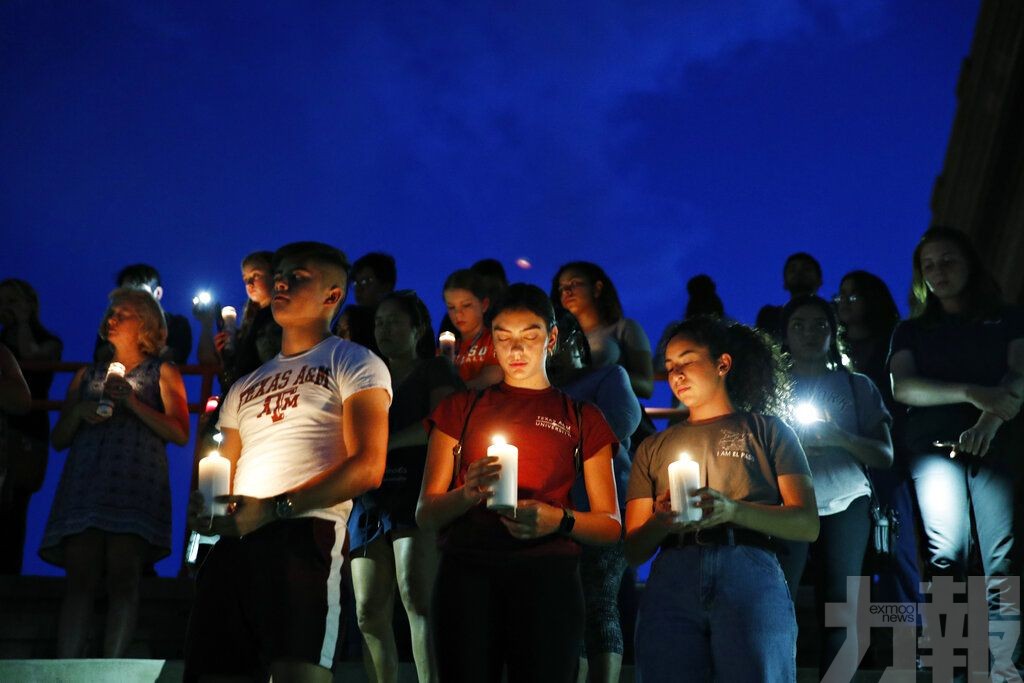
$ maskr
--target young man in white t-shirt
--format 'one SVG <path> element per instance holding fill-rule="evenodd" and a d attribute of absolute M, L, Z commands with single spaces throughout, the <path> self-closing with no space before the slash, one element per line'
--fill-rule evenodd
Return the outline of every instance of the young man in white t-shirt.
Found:
<path fill-rule="evenodd" d="M 218 421 L 224 437 L 220 453 L 233 463 L 233 495 L 227 498 L 233 512 L 211 520 L 204 516 L 202 495 L 194 492 L 189 505 L 190 527 L 222 536 L 200 569 L 185 651 L 186 679 L 240 677 L 295 681 L 330 681 L 341 620 L 341 568 L 346 525 L 353 498 L 380 485 L 385 467 L 391 386 L 389 373 L 382 361 L 364 348 L 331 336 L 328 324 L 345 297 L 348 265 L 341 251 L 312 241 L 283 246 L 274 255 L 273 316 L 283 331 L 281 354 L 231 386 Z"/>

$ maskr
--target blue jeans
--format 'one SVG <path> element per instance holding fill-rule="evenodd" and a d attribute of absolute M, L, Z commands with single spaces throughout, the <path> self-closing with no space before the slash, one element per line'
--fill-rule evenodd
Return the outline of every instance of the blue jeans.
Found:
<path fill-rule="evenodd" d="M 685 680 L 704 681 L 767 681 L 773 683 L 795 680 L 797 627 L 793 603 L 775 553 L 757 547 L 713 545 L 664 549 L 655 560 L 639 605 L 636 632 L 637 681 L 644 683 Z"/>

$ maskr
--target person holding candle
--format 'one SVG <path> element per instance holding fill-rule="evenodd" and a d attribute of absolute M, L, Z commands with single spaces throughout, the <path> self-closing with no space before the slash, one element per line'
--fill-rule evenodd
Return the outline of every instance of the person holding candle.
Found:
<path fill-rule="evenodd" d="M 348 265 L 342 252 L 326 244 L 299 241 L 280 248 L 273 257 L 274 291 L 270 306 L 283 334 L 281 354 L 233 384 L 220 410 L 221 455 L 233 464 L 232 495 L 215 502 L 229 503 L 228 515 L 210 518 L 202 492 L 193 492 L 188 509 L 188 525 L 198 532 L 222 536 L 207 556 L 197 575 L 196 595 L 185 644 L 185 678 L 250 678 L 330 682 L 340 631 L 343 551 L 352 499 L 380 485 L 384 473 L 391 380 L 382 361 L 362 347 L 331 335 L 330 323 L 346 293 Z"/>
<path fill-rule="evenodd" d="M 582 642 L 584 610 L 578 567 L 580 544 L 614 544 L 621 531 L 611 460 L 616 438 L 596 407 L 578 403 L 549 384 L 545 363 L 559 336 L 551 303 L 543 291 L 531 285 L 514 284 L 496 306 L 491 326 L 504 381 L 484 391 L 459 393 L 445 399 L 431 415 L 426 471 L 415 518 L 422 527 L 438 531 L 441 556 L 432 609 L 441 680 L 450 681 L 500 680 L 504 666 L 510 681 L 574 681 Z M 516 508 L 500 512 L 487 507 L 502 474 L 497 457 L 486 455 L 499 436 L 516 451 L 518 472 Z M 590 511 L 572 511 L 569 490 L 581 470 L 590 502 Z"/>
<path fill-rule="evenodd" d="M 502 380 L 502 372 L 497 360 L 491 331 L 485 323 L 485 315 L 492 303 L 488 297 L 483 280 L 474 270 L 464 269 L 452 273 L 446 280 L 443 287 L 443 295 L 448 315 L 460 336 L 455 355 L 455 364 L 460 376 L 469 389 L 479 390 L 493 385 Z"/>
<path fill-rule="evenodd" d="M 417 673 L 420 682 L 439 680 L 428 624 L 430 599 L 437 565 L 436 534 L 416 527 L 415 508 L 423 476 L 428 437 L 422 422 L 444 397 L 464 387 L 449 357 L 436 355 L 429 312 L 419 296 L 407 289 L 385 295 L 376 308 L 375 337 L 390 371 L 395 398 L 389 413 L 389 435 L 386 471 L 381 487 L 356 498 L 349 522 L 351 567 L 358 622 L 365 646 L 364 657 L 371 680 L 396 681 L 398 674 L 398 656 L 392 621 L 396 587 L 408 618 Z"/>
<path fill-rule="evenodd" d="M 279 353 L 281 345 L 281 328 L 274 320 L 270 307 L 271 297 L 271 267 L 272 251 L 257 251 L 246 255 L 241 264 L 241 274 L 248 298 L 244 307 L 241 320 L 233 334 L 228 328 L 225 318 L 225 328 L 214 334 L 213 324 L 216 311 L 210 307 L 194 310 L 201 323 L 201 330 L 198 348 L 198 356 L 201 364 L 222 364 L 223 369 L 220 376 L 221 390 L 225 395 L 233 382 L 256 369 Z M 234 343 L 229 347 L 228 342 L 233 335 Z"/>
<path fill-rule="evenodd" d="M 684 676 L 699 680 L 796 680 L 796 623 L 794 609 L 773 545 L 775 538 L 812 541 L 818 533 L 818 519 L 807 460 L 793 431 L 777 416 L 788 408 L 787 384 L 781 356 L 766 336 L 747 327 L 707 317 L 681 322 L 668 338 L 665 365 L 672 391 L 689 410 L 688 419 L 642 442 L 634 461 L 627 493 L 625 555 L 634 566 L 648 560 L 659 548 L 639 607 L 635 637 L 638 681 L 675 681 Z M 691 458 L 702 485 L 687 503 L 702 512 L 699 522 L 672 510 L 669 469 L 684 452 Z"/>
<path fill-rule="evenodd" d="M 854 612 L 843 616 L 849 619 L 845 625 L 826 627 L 823 622 L 825 604 L 856 605 L 863 596 L 848 592 L 847 578 L 861 576 L 871 526 L 870 505 L 872 491 L 866 468 L 888 469 L 892 464 L 891 417 L 876 386 L 867 376 L 848 371 L 842 364 L 838 338 L 838 324 L 830 303 L 814 295 L 795 296 L 783 308 L 781 322 L 785 340 L 783 348 L 791 355 L 794 403 L 810 405 L 817 414 L 796 427 L 811 467 L 821 529 L 817 541 L 810 547 L 812 571 L 822 635 L 819 666 L 822 677 L 842 650 L 844 658 L 835 665 L 853 675 L 859 661 L 856 646 L 843 644 L 857 637 Z M 808 543 L 786 541 L 780 549 L 780 558 L 792 595 L 796 593 L 808 555 Z"/>
<path fill-rule="evenodd" d="M 104 576 L 108 599 L 106 627 L 102 650 L 105 657 L 121 657 L 131 640 L 137 612 L 142 566 L 170 554 L 171 506 L 166 444 L 186 445 L 190 434 L 185 388 L 180 374 L 173 364 L 161 361 L 158 355 L 166 342 L 167 328 L 161 308 L 149 291 L 121 287 L 113 292 L 99 335 L 113 346 L 113 362 L 124 366 L 124 376 L 108 373 L 107 363 L 91 365 L 76 372 L 52 435 L 53 446 L 59 450 L 72 448 L 64 467 L 39 552 L 43 560 L 67 569 L 67 587 L 58 623 L 57 652 L 61 658 L 83 657 L 96 594 Z M 97 413 L 99 399 L 105 395 L 114 402 L 113 415 L 107 419 Z"/>

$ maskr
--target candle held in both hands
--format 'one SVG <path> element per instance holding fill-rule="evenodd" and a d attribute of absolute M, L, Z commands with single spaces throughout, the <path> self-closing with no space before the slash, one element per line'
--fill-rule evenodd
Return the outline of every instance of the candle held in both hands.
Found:
<path fill-rule="evenodd" d="M 669 464 L 668 468 L 671 509 L 686 521 L 699 521 L 702 517 L 702 510 L 694 505 L 692 498 L 696 490 L 700 488 L 700 479 L 699 464 L 691 459 L 688 454 L 682 453 L 678 460 Z"/>
<path fill-rule="evenodd" d="M 98 402 L 96 414 L 102 417 L 111 417 L 114 409 L 114 403 L 109 397 L 103 396 Z M 104 384 L 112 377 L 124 377 L 126 373 L 126 368 L 122 363 L 114 361 L 109 364 Z"/>
<path fill-rule="evenodd" d="M 518 500 L 518 447 L 508 444 L 502 436 L 493 436 L 492 445 L 487 448 L 487 457 L 497 457 L 501 468 L 498 481 L 493 486 L 493 496 L 488 499 L 487 505 L 489 509 L 501 510 L 516 509 Z"/>

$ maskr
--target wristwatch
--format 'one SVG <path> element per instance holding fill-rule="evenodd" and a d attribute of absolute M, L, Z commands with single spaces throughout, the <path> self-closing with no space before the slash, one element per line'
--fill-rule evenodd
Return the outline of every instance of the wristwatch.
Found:
<path fill-rule="evenodd" d="M 293 504 L 287 492 L 280 494 L 274 498 L 275 512 L 275 518 L 284 520 L 292 518 L 295 512 Z"/>
<path fill-rule="evenodd" d="M 573 511 L 567 507 L 563 509 L 563 516 L 557 531 L 559 535 L 567 536 L 571 535 L 576 519 Z"/>

